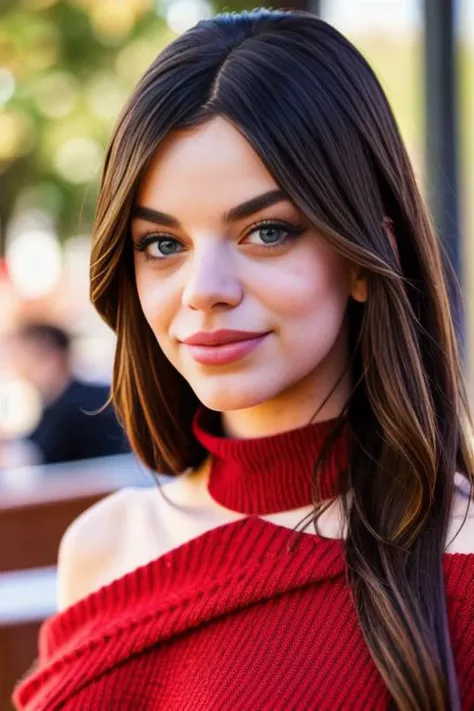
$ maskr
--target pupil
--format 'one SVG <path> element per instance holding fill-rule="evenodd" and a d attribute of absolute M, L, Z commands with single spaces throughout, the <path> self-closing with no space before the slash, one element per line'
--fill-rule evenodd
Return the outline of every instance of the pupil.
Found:
<path fill-rule="evenodd" d="M 261 233 L 262 231 L 262 238 L 264 242 L 270 243 L 276 241 L 278 241 L 279 234 L 279 230 L 276 228 L 269 227 L 265 228 L 262 228 Z"/>
<path fill-rule="evenodd" d="M 165 254 L 171 254 L 173 253 L 174 243 L 170 240 L 165 240 L 161 242 L 160 247 L 160 251 Z"/>

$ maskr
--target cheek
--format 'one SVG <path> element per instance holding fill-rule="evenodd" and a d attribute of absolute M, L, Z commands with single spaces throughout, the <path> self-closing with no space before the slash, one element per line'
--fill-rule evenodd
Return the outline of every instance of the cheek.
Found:
<path fill-rule="evenodd" d="M 320 255 L 316 250 L 308 250 L 296 259 L 287 261 L 282 270 L 261 282 L 262 294 L 268 308 L 273 311 L 279 321 L 283 331 L 293 326 L 331 329 L 332 324 L 337 330 L 342 322 L 350 292 L 349 287 L 348 271 L 342 259 L 333 253 Z"/>
<path fill-rule="evenodd" d="M 172 319 L 175 312 L 175 303 L 176 299 L 174 291 L 169 285 L 167 280 L 159 278 L 150 270 L 142 270 L 138 269 L 136 272 L 136 284 L 138 296 L 144 316 L 158 341 L 162 347 Z"/>

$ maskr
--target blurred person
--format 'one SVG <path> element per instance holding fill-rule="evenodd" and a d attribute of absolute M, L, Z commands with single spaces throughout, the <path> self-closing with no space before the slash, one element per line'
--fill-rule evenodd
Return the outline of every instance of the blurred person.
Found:
<path fill-rule="evenodd" d="M 105 162 L 92 249 L 91 296 L 97 310 L 117 334 L 113 395 L 134 451 L 152 471 L 173 474 L 175 479 L 159 489 L 125 489 L 89 509 L 66 532 L 59 554 L 59 613 L 44 624 L 39 664 L 14 693 L 17 709 L 263 711 L 388 709 L 439 711 L 474 709 L 474 544 L 472 427 L 447 295 L 442 258 L 393 115 L 379 82 L 361 54 L 334 28 L 309 13 L 261 10 L 204 20 L 169 45 L 151 65 L 120 116 Z"/>
<path fill-rule="evenodd" d="M 42 409 L 39 421 L 33 430 L 21 440 L 0 443 L 0 465 L 4 467 L 31 464 L 47 464 L 85 459 L 126 452 L 128 448 L 125 435 L 110 404 L 100 412 L 109 397 L 109 387 L 83 382 L 74 377 L 71 364 L 71 339 L 66 331 L 53 324 L 36 322 L 24 325 L 8 339 L 11 364 L 18 376 L 33 385 L 40 397 Z"/>

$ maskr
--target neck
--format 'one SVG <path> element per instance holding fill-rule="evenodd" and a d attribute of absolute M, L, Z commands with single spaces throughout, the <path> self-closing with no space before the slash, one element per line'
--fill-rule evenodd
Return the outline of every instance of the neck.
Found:
<path fill-rule="evenodd" d="M 347 467 L 347 428 L 342 421 L 328 420 L 268 437 L 230 438 L 223 435 L 220 414 L 202 407 L 197 410 L 193 423 L 193 430 L 195 437 L 211 456 L 208 490 L 214 500 L 221 505 L 236 512 L 259 515 L 301 508 L 314 502 L 334 498 L 341 493 L 341 474 Z M 312 473 L 315 462 L 323 455 L 315 481 Z M 326 447 L 333 438 L 330 449 Z"/>
<path fill-rule="evenodd" d="M 311 376 L 290 389 L 267 401 L 256 406 L 222 413 L 222 429 L 225 436 L 240 439 L 271 436 L 318 422 L 326 421 L 339 417 L 345 406 L 350 392 L 350 377 L 348 373 L 343 376 L 332 394 L 328 397 L 331 388 L 326 383 L 336 383 L 339 376 L 335 374 L 331 378 L 325 373 L 323 378 Z"/>

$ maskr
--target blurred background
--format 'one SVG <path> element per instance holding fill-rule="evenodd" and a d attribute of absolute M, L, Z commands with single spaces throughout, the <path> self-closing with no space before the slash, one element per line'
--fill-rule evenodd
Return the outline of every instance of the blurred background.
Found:
<path fill-rule="evenodd" d="M 239 0 L 153 0 L 0 0 L 0 538 L 4 552 L 0 554 L 0 711 L 8 708 L 11 685 L 35 658 L 37 627 L 55 608 L 55 564 L 59 540 L 66 526 L 79 512 L 114 489 L 132 483 L 142 485 L 151 482 L 121 446 L 116 449 L 113 467 L 107 450 L 83 450 L 84 457 L 95 456 L 94 464 L 48 464 L 47 469 L 28 447 L 7 455 L 6 442 L 19 440 L 44 425 L 45 390 L 51 402 L 69 381 L 101 389 L 87 390 L 91 410 L 98 406 L 97 398 L 110 382 L 115 337 L 93 311 L 88 298 L 88 270 L 91 232 L 102 162 L 112 127 L 130 91 L 159 51 L 168 43 L 199 20 L 221 10 L 251 9 L 253 4 Z M 280 5 L 313 10 L 348 36 L 372 64 L 391 102 L 438 230 L 460 278 L 466 311 L 464 320 L 458 315 L 457 326 L 464 353 L 469 396 L 474 403 L 474 95 L 474 0 L 294 0 Z M 26 323 L 50 323 L 58 330 L 35 342 L 27 339 L 12 341 L 11 335 Z M 45 366 L 47 360 L 62 376 L 52 380 Z M 62 332 L 71 340 L 65 355 Z M 68 450 L 62 460 L 79 459 Z M 84 421 L 71 427 L 83 432 Z M 48 460 L 59 462 L 57 453 Z"/>
<path fill-rule="evenodd" d="M 220 10 L 253 6 L 243 0 L 232 0 L 224 6 L 209 0 L 0 0 L 0 337 L 22 322 L 39 318 L 67 328 L 73 334 L 73 370 L 86 381 L 109 381 L 114 343 L 113 335 L 95 314 L 88 300 L 88 266 L 91 229 L 104 150 L 116 117 L 135 83 L 162 47 L 201 18 Z M 433 117 L 426 101 L 426 6 L 439 4 L 429 0 L 324 0 L 313 5 L 321 15 L 351 38 L 374 67 L 390 99 L 426 195 L 435 179 L 427 157 L 427 124 Z M 448 216 L 460 236 L 458 260 L 462 266 L 467 315 L 465 331 L 467 372 L 471 399 L 474 392 L 474 306 L 470 275 L 474 262 L 474 132 L 468 128 L 474 126 L 474 0 L 453 1 L 455 44 L 454 48 L 457 110 L 454 116 L 458 154 L 455 185 L 441 154 L 433 155 L 457 200 L 457 214 Z M 5 348 L 0 348 L 0 437 L 15 436 L 29 430 L 39 416 L 41 406 L 34 387 L 9 369 Z M 454 211 L 438 194 L 437 203 L 445 213 Z"/>
<path fill-rule="evenodd" d="M 113 335 L 97 317 L 88 301 L 88 266 L 91 229 L 104 150 L 114 122 L 131 89 L 162 47 L 197 21 L 219 10 L 253 6 L 240 0 L 221 5 L 206 0 L 0 0 L 0 337 L 25 320 L 43 319 L 73 331 L 73 370 L 86 381 L 109 381 L 114 343 Z M 426 6 L 438 4 L 430 0 L 324 0 L 313 5 L 321 15 L 351 38 L 374 67 L 392 103 L 420 181 L 427 196 L 435 179 L 427 157 L 427 123 L 433 118 L 426 100 Z M 471 398 L 474 391 L 474 327 L 474 308 L 470 274 L 474 263 L 474 132 L 468 128 L 474 126 L 474 0 L 453 1 L 455 44 L 454 48 L 457 110 L 454 116 L 458 154 L 455 185 L 441 154 L 433 155 L 457 200 L 455 216 L 451 205 L 445 205 L 446 196 L 437 195 L 437 203 L 448 216 L 460 238 L 456 257 L 462 266 L 467 315 L 465 330 L 466 362 Z M 5 348 L 0 349 L 0 437 L 17 435 L 29 430 L 37 419 L 41 408 L 35 388 L 8 368 Z"/>

